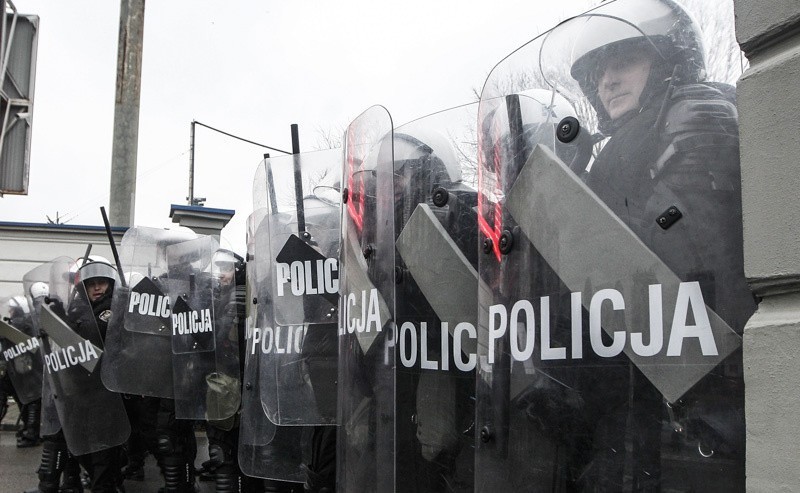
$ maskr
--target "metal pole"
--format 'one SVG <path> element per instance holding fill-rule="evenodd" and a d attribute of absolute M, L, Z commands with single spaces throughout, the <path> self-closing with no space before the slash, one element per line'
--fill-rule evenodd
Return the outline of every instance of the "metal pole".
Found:
<path fill-rule="evenodd" d="M 305 223 L 305 219 L 303 203 L 304 193 L 303 195 L 302 177 L 299 154 L 300 153 L 299 144 L 299 133 L 297 124 L 291 124 L 291 130 L 293 161 L 296 202 L 296 206 L 298 229 L 298 233 L 302 234 L 306 230 Z"/>
<path fill-rule="evenodd" d="M 194 166 L 195 144 L 195 121 L 192 120 L 190 130 L 190 152 L 189 175 L 189 190 L 187 200 L 188 205 L 193 205 L 194 199 Z"/>
<path fill-rule="evenodd" d="M 118 226 L 132 226 L 134 217 L 139 116 L 143 42 L 145 0 L 120 0 L 120 15 L 114 124 L 111 169 L 110 198 L 110 210 L 111 222 Z"/>

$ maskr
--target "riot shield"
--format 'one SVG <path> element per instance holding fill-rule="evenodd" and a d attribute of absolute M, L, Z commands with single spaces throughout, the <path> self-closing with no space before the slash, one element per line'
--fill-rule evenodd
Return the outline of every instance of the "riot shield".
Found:
<path fill-rule="evenodd" d="M 120 260 L 127 286 L 118 285 L 115 289 L 112 305 L 113 316 L 109 322 L 105 346 L 106 352 L 102 375 L 104 384 L 111 390 L 124 393 L 169 398 L 173 397 L 172 348 L 171 341 L 172 325 L 167 284 L 167 265 L 166 250 L 169 245 L 193 239 L 197 236 L 186 228 L 171 230 L 141 227 L 128 229 L 123 237 L 119 249 Z"/>
<path fill-rule="evenodd" d="M 267 318 L 266 302 L 258 303 L 257 287 L 263 275 L 259 273 L 259 267 L 268 265 L 258 262 L 258 254 L 265 253 L 257 251 L 255 239 L 259 225 L 266 224 L 267 209 L 256 202 L 256 209 L 248 218 L 247 241 L 248 245 L 247 282 L 248 299 L 246 325 L 246 347 L 243 378 L 242 403 L 240 418 L 238 459 L 242 471 L 249 476 L 284 481 L 305 482 L 305 473 L 301 466 L 303 459 L 301 448 L 303 430 L 299 427 L 278 427 L 268 418 L 259 395 L 261 387 L 260 383 L 262 372 L 260 366 L 264 356 L 258 347 L 260 338 L 254 338 L 254 334 L 260 332 L 259 312 L 263 318 Z"/>
<path fill-rule="evenodd" d="M 477 192 L 474 186 L 477 103 L 447 110 L 414 121 L 394 129 L 394 203 L 388 214 L 394 214 L 396 242 L 395 318 L 398 332 L 396 346 L 396 491 L 472 491 L 474 471 L 474 403 L 478 282 L 477 267 Z"/>
<path fill-rule="evenodd" d="M 218 271 L 221 255 L 217 240 L 209 236 L 202 236 L 195 239 L 167 246 L 168 281 L 172 323 L 172 365 L 176 418 L 184 419 L 223 420 L 230 417 L 238 410 L 241 396 L 238 339 L 236 322 L 235 287 L 232 278 L 220 276 Z"/>
<path fill-rule="evenodd" d="M 338 260 L 341 194 L 339 185 L 342 157 L 340 149 L 300 154 L 267 159 L 255 179 L 267 179 L 267 186 L 254 186 L 255 193 L 265 191 L 269 196 L 269 207 L 263 223 L 256 229 L 255 244 L 263 284 L 257 287 L 260 311 L 270 311 L 256 334 L 256 342 L 263 352 L 261 398 L 271 420 L 278 425 L 334 424 L 336 419 L 336 372 L 338 355 L 336 337 L 339 281 Z"/>
<path fill-rule="evenodd" d="M 392 119 L 384 107 L 374 106 L 363 113 L 349 125 L 345 135 L 343 177 L 342 235 L 340 261 L 339 362 L 337 465 L 337 487 L 343 491 L 391 491 L 395 485 L 394 458 L 394 368 L 395 356 L 393 312 L 394 290 L 394 221 L 390 205 L 393 201 L 392 158 Z"/>
<path fill-rule="evenodd" d="M 66 257 L 59 257 L 51 262 L 49 286 L 49 304 L 41 308 L 40 319 L 45 365 L 59 419 L 69 450 L 75 455 L 83 455 L 123 444 L 130 434 L 130 427 L 120 395 L 108 390 L 103 386 L 100 375 L 103 342 L 89 298 L 81 282 L 75 283 L 77 266 L 74 261 Z M 90 419 L 95 416 L 102 410 L 102 419 Z"/>
<path fill-rule="evenodd" d="M 22 296 L 16 296 L 0 299 L 0 338 L 5 339 L 3 346 L 3 359 L 7 365 L 7 372 L 20 402 L 25 404 L 41 398 L 42 386 L 42 359 L 38 334 L 33 325 L 30 306 L 26 297 Z"/>
<path fill-rule="evenodd" d="M 51 264 L 49 262 L 38 266 L 23 275 L 23 287 L 31 312 L 31 322 L 36 334 L 41 334 L 40 313 L 50 292 L 49 288 Z M 41 395 L 42 399 L 40 425 L 40 436 L 46 436 L 55 435 L 61 429 L 50 383 L 50 379 L 45 377 L 43 368 Z M 39 359 L 43 361 L 43 354 Z"/>
<path fill-rule="evenodd" d="M 671 0 L 616 0 L 564 22 L 514 52 L 495 68 L 484 85 L 480 110 L 479 175 L 480 277 L 491 289 L 479 292 L 479 338 L 480 368 L 477 393 L 477 424 L 480 434 L 476 456 L 476 490 L 586 491 L 744 491 L 744 423 L 741 332 L 755 305 L 743 275 L 737 119 L 732 87 L 705 79 L 705 63 L 699 28 L 687 13 Z"/>

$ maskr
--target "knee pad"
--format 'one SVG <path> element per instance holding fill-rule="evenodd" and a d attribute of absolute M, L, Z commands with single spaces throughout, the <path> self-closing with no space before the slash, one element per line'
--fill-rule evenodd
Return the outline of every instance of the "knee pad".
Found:
<path fill-rule="evenodd" d="M 217 468 L 214 473 L 215 488 L 217 493 L 241 493 L 241 478 L 237 467 L 232 464 L 226 464 Z"/>
<path fill-rule="evenodd" d="M 42 447 L 42 453 L 40 466 L 37 470 L 37 474 L 40 482 L 39 489 L 44 492 L 58 492 L 62 472 L 70 455 L 65 444 L 60 442 L 45 441 Z"/>

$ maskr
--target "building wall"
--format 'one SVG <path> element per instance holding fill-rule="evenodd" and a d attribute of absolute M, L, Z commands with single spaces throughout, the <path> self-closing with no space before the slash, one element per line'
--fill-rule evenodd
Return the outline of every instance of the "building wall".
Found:
<path fill-rule="evenodd" d="M 800 167 L 797 160 L 800 153 L 800 7 L 798 0 L 735 0 L 737 38 L 750 62 L 750 67 L 742 76 L 737 87 L 741 142 L 745 272 L 760 302 L 758 310 L 746 326 L 743 341 L 746 396 L 747 444 L 747 491 L 800 492 L 800 428 L 797 424 L 800 413 L 800 258 L 800 227 L 797 222 L 800 215 Z"/>
<path fill-rule="evenodd" d="M 64 256 L 75 258 L 83 256 L 88 244 L 92 244 L 92 254 L 107 257 L 113 264 L 113 257 L 104 227 L 17 223 L 0 223 L 0 297 L 23 294 L 22 281 L 23 275 L 34 268 L 57 257 Z M 115 240 L 118 246 L 126 228 L 113 228 Z"/>

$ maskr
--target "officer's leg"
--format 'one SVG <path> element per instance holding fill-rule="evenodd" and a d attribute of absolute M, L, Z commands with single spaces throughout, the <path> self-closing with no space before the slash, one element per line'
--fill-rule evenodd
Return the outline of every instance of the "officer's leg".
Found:
<path fill-rule="evenodd" d="M 10 379 L 9 375 L 2 369 L 0 369 L 0 422 L 4 418 L 7 412 L 8 408 L 8 400 L 9 396 L 13 395 L 13 386 Z"/>
<path fill-rule="evenodd" d="M 39 434 L 41 410 L 41 399 L 38 399 L 23 406 L 23 413 L 21 417 L 23 427 L 17 439 L 17 447 L 22 448 L 35 446 L 39 444 Z"/>
<path fill-rule="evenodd" d="M 0 422 L 4 419 L 8 409 L 8 397 L 2 385 L 0 385 Z"/>
<path fill-rule="evenodd" d="M 117 446 L 111 448 L 88 454 L 79 457 L 80 464 L 89 472 L 91 480 L 91 488 L 92 493 L 112 493 L 117 492 L 122 483 L 121 465 L 122 447 Z"/>
<path fill-rule="evenodd" d="M 32 490 L 32 492 L 50 493 L 58 493 L 61 476 L 69 457 L 69 453 L 62 432 L 57 433 L 59 434 L 46 436 L 43 442 L 40 466 L 37 470 L 37 474 L 39 479 L 38 489 Z"/>
<path fill-rule="evenodd" d="M 148 420 L 148 401 L 153 398 L 137 396 L 126 396 L 123 400 L 131 427 L 131 433 L 127 443 L 123 471 L 124 479 L 140 481 L 144 480 L 144 461 L 149 448 L 155 449 L 155 418 Z M 148 444 L 148 427 L 152 427 L 152 444 Z"/>
<path fill-rule="evenodd" d="M 305 485 L 305 491 L 317 493 L 326 493 L 335 491 L 336 471 L 336 426 L 315 426 L 312 438 L 312 457 L 307 472 L 307 481 Z"/>
<path fill-rule="evenodd" d="M 158 416 L 157 439 L 159 456 L 159 460 L 165 480 L 164 493 L 193 493 L 195 476 L 194 461 L 196 454 L 196 443 L 192 425 L 192 421 L 175 419 L 174 401 L 162 398 Z"/>
<path fill-rule="evenodd" d="M 263 480 L 245 476 L 240 469 L 238 461 L 238 441 L 239 429 L 237 425 L 228 430 L 219 428 L 209 421 L 206 426 L 209 443 L 209 462 L 214 474 L 216 493 L 246 493 L 263 491 Z M 218 424 L 224 426 L 224 422 Z"/>
<path fill-rule="evenodd" d="M 63 472 L 63 479 L 58 493 L 82 493 L 84 489 L 82 482 L 80 465 L 78 459 L 70 453 L 69 453 L 65 461 Z"/>

